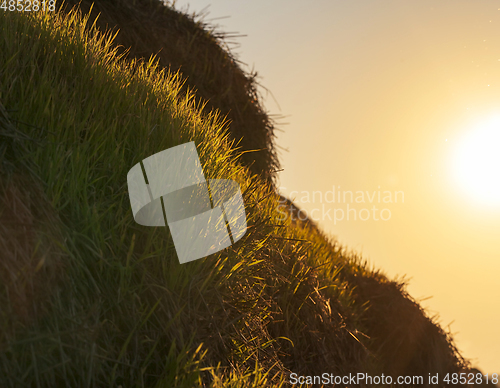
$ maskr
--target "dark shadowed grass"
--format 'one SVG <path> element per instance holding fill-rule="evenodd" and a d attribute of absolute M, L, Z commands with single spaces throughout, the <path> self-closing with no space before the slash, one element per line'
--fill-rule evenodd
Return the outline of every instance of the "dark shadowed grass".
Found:
<path fill-rule="evenodd" d="M 366 267 L 357 256 L 347 253 L 311 225 L 295 225 L 289 220 L 279 222 L 278 197 L 270 183 L 252 174 L 237 161 L 240 155 L 228 137 L 226 125 L 215 112 L 202 114 L 192 94 L 181 93 L 181 77 L 158 67 L 154 61 L 125 61 L 112 46 L 112 36 L 87 27 L 79 14 L 7 13 L 0 17 L 2 36 L 0 40 L 1 169 L 0 215 L 3 233 L 0 237 L 1 275 L 0 387 L 104 386 L 143 387 L 240 387 L 285 386 L 291 371 L 305 376 L 327 372 L 338 375 L 358 372 L 427 374 L 434 371 L 453 372 L 467 366 L 446 336 L 395 283 Z M 241 185 L 249 229 L 240 242 L 211 257 L 180 265 L 168 229 L 143 227 L 133 221 L 126 183 L 127 171 L 146 156 L 194 140 L 207 178 L 232 178 Z M 421 331 L 400 323 L 404 307 L 404 318 L 418 323 Z M 404 341 L 413 332 L 409 345 Z M 411 352 L 402 362 L 395 362 Z"/>
<path fill-rule="evenodd" d="M 101 0 L 97 1 L 77 0 L 67 0 L 58 4 L 63 12 L 67 12 L 77 4 L 89 17 L 90 23 L 94 22 L 102 29 L 113 29 L 116 33 L 115 43 L 119 52 L 125 54 L 129 58 L 148 58 L 155 54 L 160 66 L 181 72 L 184 82 L 180 92 L 189 94 L 191 90 L 195 90 L 198 103 L 203 104 L 204 114 L 216 109 L 228 119 L 227 129 L 229 137 L 237 143 L 242 152 L 238 156 L 239 160 L 253 172 L 269 182 L 275 182 L 275 171 L 279 169 L 278 151 L 274 141 L 276 123 L 266 111 L 261 101 L 257 79 L 257 73 L 244 71 L 242 65 L 227 47 L 231 35 L 218 30 L 215 26 L 203 21 L 202 15 L 189 15 L 176 11 L 172 3 L 165 5 L 161 0 Z"/>

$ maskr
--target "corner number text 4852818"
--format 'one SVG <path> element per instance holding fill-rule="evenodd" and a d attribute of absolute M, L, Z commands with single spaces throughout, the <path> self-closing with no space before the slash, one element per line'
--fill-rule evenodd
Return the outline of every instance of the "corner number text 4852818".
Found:
<path fill-rule="evenodd" d="M 42 0 L 43 1 L 35 0 L 0 0 L 1 2 L 0 9 L 6 12 L 8 11 L 11 12 L 35 12 L 44 11 L 55 12 L 55 0 L 48 0 L 50 1 Z"/>

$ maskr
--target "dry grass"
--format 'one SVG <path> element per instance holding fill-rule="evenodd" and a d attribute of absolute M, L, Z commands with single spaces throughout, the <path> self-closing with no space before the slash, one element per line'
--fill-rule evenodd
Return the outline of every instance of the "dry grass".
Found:
<path fill-rule="evenodd" d="M 116 31 L 115 43 L 119 48 L 119 52 L 124 53 L 130 58 L 143 58 L 147 60 L 154 54 L 161 67 L 170 68 L 172 72 L 180 71 L 184 80 L 182 93 L 196 92 L 197 105 L 206 113 L 216 109 L 228 120 L 228 133 L 241 150 L 240 161 L 254 173 L 271 182 L 275 181 L 275 171 L 280 170 L 276 146 L 274 142 L 276 122 L 267 113 L 261 102 L 256 72 L 247 73 L 229 49 L 228 43 L 234 36 L 216 30 L 215 26 L 203 22 L 201 15 L 186 15 L 175 10 L 172 6 L 166 7 L 158 0 L 108 0 L 102 1 L 82 0 L 65 0 L 61 7 L 66 13 L 78 3 L 84 13 L 89 15 L 89 24 L 95 23 L 103 30 L 108 28 Z"/>
<path fill-rule="evenodd" d="M 26 168 L 14 172 L 5 172 L 13 168 L 13 162 L 23 164 L 19 157 L 12 159 L 17 142 L 22 136 L 9 120 L 4 107 L 0 101 L 0 139 L 2 139 L 3 166 L 0 184 L 0 283 L 3 289 L 0 295 L 0 305 L 2 306 L 1 325 L 4 330 L 0 331 L 0 344 L 18 328 L 27 326 L 38 320 L 47 312 L 49 300 L 63 273 L 63 253 L 59 245 L 61 241 L 57 216 L 49 203 L 48 203 L 37 179 L 29 179 L 29 174 Z"/>

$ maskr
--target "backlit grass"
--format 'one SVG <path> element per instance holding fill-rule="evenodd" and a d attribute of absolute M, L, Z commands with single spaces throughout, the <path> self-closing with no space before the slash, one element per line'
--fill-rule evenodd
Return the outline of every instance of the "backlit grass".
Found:
<path fill-rule="evenodd" d="M 182 77 L 159 68 L 154 59 L 130 62 L 118 55 L 110 34 L 100 33 L 78 14 L 4 12 L 0 17 L 0 166 L 1 284 L 0 387 L 106 386 L 141 387 L 240 387 L 285 386 L 290 372 L 305 374 L 364 372 L 382 373 L 404 349 L 387 346 L 388 337 L 375 338 L 370 333 L 381 333 L 399 319 L 397 310 L 387 308 L 387 322 L 376 319 L 377 301 L 370 305 L 370 291 L 390 288 L 394 283 L 366 267 L 356 255 L 347 253 L 311 225 L 292 225 L 290 221 L 279 222 L 278 197 L 272 186 L 239 164 L 240 151 L 227 137 L 226 122 L 215 112 L 201 114 L 193 95 L 181 93 Z M 133 222 L 125 177 L 132 166 L 154 153 L 194 140 L 207 178 L 234 179 L 241 185 L 249 230 L 237 244 L 207 258 L 180 265 L 167 228 L 147 228 Z M 436 330 L 423 352 L 444 357 L 447 370 L 463 366 L 449 339 L 413 304 L 406 311 Z M 434 370 L 431 357 L 406 366 L 422 365 L 414 373 Z M 397 301 L 412 303 L 397 287 L 386 292 Z"/>

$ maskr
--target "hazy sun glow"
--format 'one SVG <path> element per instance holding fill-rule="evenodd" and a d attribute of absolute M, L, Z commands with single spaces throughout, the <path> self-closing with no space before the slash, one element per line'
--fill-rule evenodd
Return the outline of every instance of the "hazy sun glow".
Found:
<path fill-rule="evenodd" d="M 500 116 L 482 123 L 464 136 L 459 143 L 455 153 L 454 168 L 455 179 L 464 190 L 468 194 L 478 201 L 488 205 L 495 205 L 500 206 Z"/>

